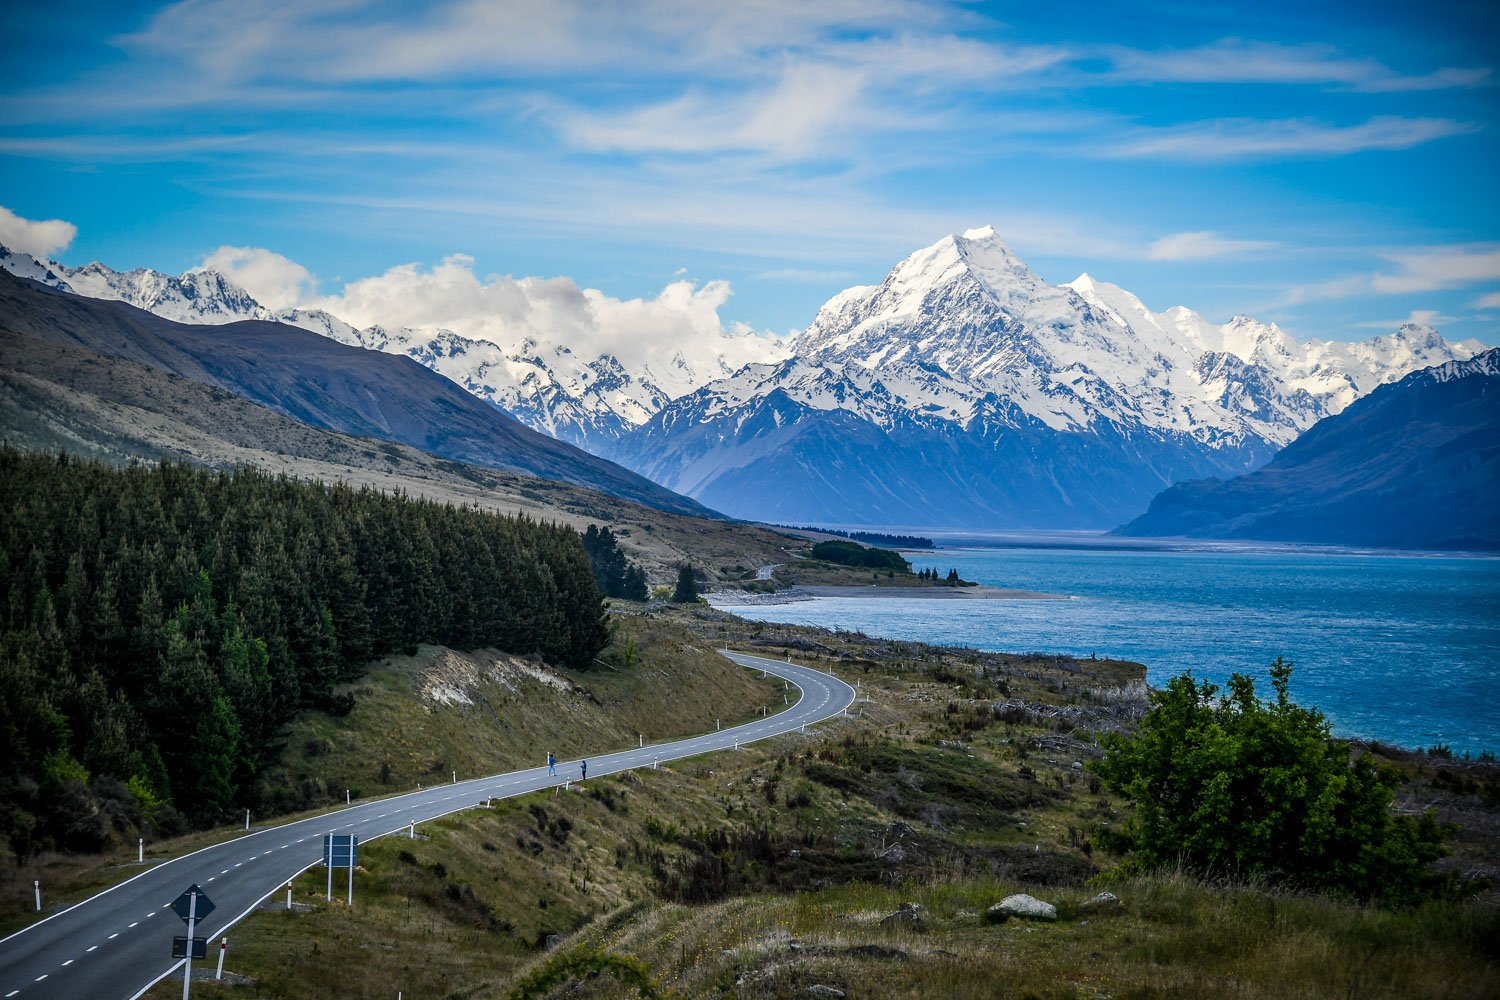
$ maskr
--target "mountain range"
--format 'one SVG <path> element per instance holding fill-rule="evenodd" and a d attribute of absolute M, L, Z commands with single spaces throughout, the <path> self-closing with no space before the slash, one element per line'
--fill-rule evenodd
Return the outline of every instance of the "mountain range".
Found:
<path fill-rule="evenodd" d="M 986 527 L 1108 528 L 1138 514 L 1156 494 L 1176 481 L 1237 475 L 1256 468 L 1309 427 L 1373 389 L 1417 369 L 1473 356 L 1481 345 L 1450 343 L 1430 328 L 1410 324 L 1361 344 L 1296 340 L 1278 327 L 1241 316 L 1217 326 L 1183 306 L 1155 314 L 1130 292 L 1085 275 L 1064 286 L 1045 283 L 988 227 L 948 237 L 905 258 L 877 285 L 853 287 L 831 299 L 803 332 L 786 340 L 727 335 L 708 343 L 665 345 L 632 365 L 609 353 L 592 359 L 575 354 L 562 337 L 502 344 L 448 330 L 351 326 L 325 310 L 268 310 L 216 272 L 116 272 L 96 263 L 78 269 L 0 251 L 0 266 L 77 293 L 126 301 L 165 317 L 211 323 L 272 319 L 309 329 L 337 342 L 411 357 L 535 428 L 615 460 L 680 493 L 736 516 L 776 521 Z"/>
<path fill-rule="evenodd" d="M 1043 281 L 987 227 L 946 238 L 905 258 L 877 285 L 852 288 L 831 299 L 792 344 L 790 359 L 753 365 L 671 402 L 608 452 L 619 461 L 721 510 L 759 519 L 957 527 L 1108 528 L 1137 514 L 1158 491 L 1179 480 L 1239 474 L 1255 468 L 1308 427 L 1374 387 L 1425 366 L 1472 356 L 1479 344 L 1451 344 L 1430 328 L 1409 325 L 1362 344 L 1300 343 L 1278 328 L 1240 316 L 1219 327 L 1183 307 L 1154 314 L 1129 292 L 1085 276 L 1066 286 Z"/>
<path fill-rule="evenodd" d="M 1258 471 L 1226 481 L 1214 479 L 1177 483 L 1154 499 L 1146 513 L 1115 531 L 1121 535 L 1251 539 L 1433 549 L 1500 549 L 1500 528 L 1492 504 L 1500 494 L 1500 347 L 1465 360 L 1416 371 L 1397 382 L 1380 387 L 1312 427 Z"/>
<path fill-rule="evenodd" d="M 169 320 L 125 303 L 65 293 L 55 286 L 0 273 L 0 330 L 8 337 L 7 370 L 25 369 L 29 353 L 72 348 L 97 358 L 127 362 L 201 383 L 252 401 L 305 425 L 408 445 L 441 458 L 583 486 L 664 511 L 702 517 L 717 514 L 607 460 L 533 430 L 410 359 L 351 347 L 282 322 L 243 320 L 216 325 L 190 325 Z M 160 302 L 182 303 L 181 289 L 198 287 L 193 282 L 166 287 Z"/>

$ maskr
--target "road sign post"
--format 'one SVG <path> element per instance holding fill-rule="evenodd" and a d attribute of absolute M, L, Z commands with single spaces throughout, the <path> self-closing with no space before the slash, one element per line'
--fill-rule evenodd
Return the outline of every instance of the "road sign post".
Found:
<path fill-rule="evenodd" d="M 331 833 L 324 837 L 324 863 L 328 873 L 327 898 L 330 903 L 333 879 L 332 872 L 335 867 L 345 867 L 348 871 L 348 905 L 352 906 L 352 890 L 354 870 L 357 863 L 358 839 L 357 835 L 339 835 Z"/>
<path fill-rule="evenodd" d="M 206 953 L 206 940 L 195 936 L 197 922 L 212 912 L 215 905 L 195 882 L 173 902 L 171 909 L 188 924 L 186 938 L 174 938 L 174 957 L 179 957 L 178 948 L 181 942 L 181 955 L 184 959 L 183 1000 L 189 1000 L 190 992 L 192 959 L 196 957 L 203 958 Z"/>

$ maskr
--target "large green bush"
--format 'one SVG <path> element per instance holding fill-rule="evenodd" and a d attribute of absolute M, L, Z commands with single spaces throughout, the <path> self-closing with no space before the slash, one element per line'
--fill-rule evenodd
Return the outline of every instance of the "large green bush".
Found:
<path fill-rule="evenodd" d="M 1133 852 L 1130 864 L 1140 869 L 1179 865 L 1203 875 L 1257 878 L 1392 903 L 1410 902 L 1437 891 L 1445 882 L 1428 872 L 1429 863 L 1442 856 L 1445 830 L 1430 813 L 1417 817 L 1392 815 L 1391 804 L 1400 774 L 1330 735 L 1328 722 L 1318 710 L 1300 707 L 1287 698 L 1292 666 L 1279 658 L 1269 668 L 1277 698 L 1269 703 L 1257 697 L 1252 678 L 1235 673 L 1223 695 L 1213 683 L 1195 681 L 1191 674 L 1176 677 L 1152 697 L 1153 706 L 1135 735 L 1111 737 L 1104 760 L 1093 766 L 1110 788 L 1131 798 L 1138 808 L 1119 840 Z"/>

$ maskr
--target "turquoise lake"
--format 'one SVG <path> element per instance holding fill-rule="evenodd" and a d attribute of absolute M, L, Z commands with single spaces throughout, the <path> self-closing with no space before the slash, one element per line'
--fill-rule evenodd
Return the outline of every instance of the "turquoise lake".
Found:
<path fill-rule="evenodd" d="M 1073 601 L 1023 601 L 826 598 L 779 605 L 718 605 L 748 618 L 860 631 L 871 635 L 1001 651 L 1107 656 L 1143 662 L 1154 686 L 1183 671 L 1221 683 L 1233 672 L 1251 672 L 1263 694 L 1269 695 L 1266 667 L 1278 654 L 1296 663 L 1291 695 L 1300 703 L 1321 708 L 1341 736 L 1374 738 L 1412 748 L 1447 744 L 1455 752 L 1500 751 L 1500 558 L 1266 548 L 1125 546 L 1091 537 L 1076 540 L 960 547 L 908 554 L 915 568 L 957 569 L 963 578 L 990 585 L 1070 595 Z"/>

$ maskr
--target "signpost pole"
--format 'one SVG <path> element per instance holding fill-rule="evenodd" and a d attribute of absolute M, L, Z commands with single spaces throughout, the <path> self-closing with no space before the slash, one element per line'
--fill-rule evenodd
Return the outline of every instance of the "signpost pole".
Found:
<path fill-rule="evenodd" d="M 327 880 L 326 901 L 331 902 L 333 858 L 332 860 L 333 844 L 333 833 L 328 834 L 327 851 L 325 858 L 325 864 L 327 872 Z"/>
<path fill-rule="evenodd" d="M 197 891 L 190 893 L 190 906 L 187 924 L 187 945 L 185 951 L 183 993 L 183 1000 L 189 1000 L 190 992 L 192 958 L 198 895 Z"/>
<path fill-rule="evenodd" d="M 352 908 L 353 882 L 355 863 L 355 854 L 352 837 L 349 852 L 348 876 L 347 899 L 347 905 Z"/>

